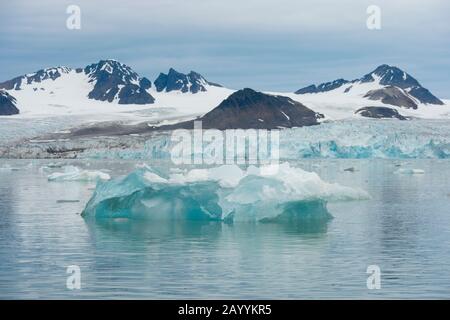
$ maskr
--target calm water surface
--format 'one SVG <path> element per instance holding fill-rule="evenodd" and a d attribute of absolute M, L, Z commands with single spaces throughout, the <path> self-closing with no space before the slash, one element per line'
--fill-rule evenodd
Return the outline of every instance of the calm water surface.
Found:
<path fill-rule="evenodd" d="M 335 217 L 328 222 L 304 225 L 248 223 L 233 224 L 173 222 L 149 223 L 134 221 L 87 223 L 79 215 L 93 191 L 93 184 L 76 182 L 50 183 L 39 169 L 46 161 L 0 161 L 0 167 L 15 167 L 20 170 L 0 169 L 0 298 L 57 298 L 267 298 L 450 298 L 450 162 L 446 160 L 326 160 L 298 161 L 295 165 L 318 172 L 324 180 L 362 188 L 371 194 L 372 200 L 328 204 L 328 210 Z M 66 268 L 71 265 L 80 265 L 82 289 L 71 291 L 66 288 Z M 366 268 L 374 264 L 381 267 L 381 290 L 368 290 Z M 117 162 L 100 162 L 89 166 L 112 170 L 113 175 L 123 174 L 131 170 L 133 163 Z M 393 174 L 399 162 L 404 167 L 425 169 L 425 175 Z M 356 172 L 344 172 L 347 167 L 357 168 Z M 80 200 L 62 203 L 57 200 Z"/>

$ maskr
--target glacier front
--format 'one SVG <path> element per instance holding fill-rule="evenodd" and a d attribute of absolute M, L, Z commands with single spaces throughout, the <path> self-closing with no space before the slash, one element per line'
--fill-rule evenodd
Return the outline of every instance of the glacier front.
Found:
<path fill-rule="evenodd" d="M 372 158 L 395 159 L 450 159 L 450 122 L 446 120 L 429 120 L 417 119 L 409 121 L 398 121 L 394 119 L 379 120 L 353 119 L 328 122 L 315 126 L 298 128 L 280 129 L 279 140 L 279 155 L 281 160 L 294 160 L 308 158 L 345 158 L 368 159 Z M 165 160 L 170 159 L 175 143 L 171 140 L 172 132 L 168 131 L 164 131 L 133 135 L 121 135 L 76 137 L 69 134 L 47 139 L 7 142 L 11 139 L 5 139 L 2 146 L 2 137 L 0 134 L 0 158 L 27 158 L 31 159 L 48 158 L 106 159 Z M 0 128 L 0 133 L 5 129 Z"/>

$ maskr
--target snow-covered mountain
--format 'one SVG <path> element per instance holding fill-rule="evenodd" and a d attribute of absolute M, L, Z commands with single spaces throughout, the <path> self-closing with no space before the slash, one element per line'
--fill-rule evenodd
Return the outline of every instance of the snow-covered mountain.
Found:
<path fill-rule="evenodd" d="M 4 91 L 3 100 L 2 115 L 16 114 L 11 105 L 20 111 L 19 117 L 65 115 L 98 115 L 95 120 L 121 119 L 161 121 L 168 123 L 192 119 L 206 114 L 236 91 L 210 82 L 198 73 L 192 71 L 187 74 L 180 73 L 171 68 L 167 74 L 161 73 L 153 83 L 135 72 L 130 67 L 112 59 L 97 62 L 82 68 L 56 67 L 44 69 L 0 83 L 0 89 Z M 450 118 L 450 109 L 448 101 L 443 102 L 435 96 L 410 75 L 396 67 L 382 65 L 360 78 L 351 81 L 340 79 L 331 82 L 305 87 L 294 93 L 272 92 L 274 96 L 286 96 L 310 109 L 323 115 L 330 120 L 364 116 L 404 118 L 409 117 L 432 118 Z M 7 100 L 9 112 L 5 112 Z M 391 111 L 378 107 L 391 108 Z"/>
<path fill-rule="evenodd" d="M 208 87 L 214 86 L 217 87 L 222 87 L 219 85 L 208 81 L 201 75 L 193 71 L 187 74 L 180 73 L 172 68 L 170 68 L 168 74 L 161 73 L 154 82 L 157 91 L 159 92 L 166 91 L 164 92 L 179 91 L 185 93 L 190 92 L 195 94 L 195 93 L 208 91 Z"/>
<path fill-rule="evenodd" d="M 348 118 L 354 115 L 363 116 L 367 113 L 356 112 L 362 108 L 373 107 L 388 107 L 395 111 L 387 113 L 391 115 L 399 112 L 401 116 L 435 118 L 450 117 L 450 108 L 442 101 L 425 88 L 412 76 L 397 67 L 384 64 L 367 74 L 354 80 L 339 79 L 317 85 L 309 85 L 288 96 L 303 103 L 314 110 L 323 113 L 330 119 Z"/>
<path fill-rule="evenodd" d="M 151 82 L 145 78 L 140 78 L 138 74 L 129 67 L 114 60 L 103 60 L 83 68 L 74 69 L 67 67 L 55 67 L 43 69 L 33 73 L 20 76 L 10 80 L 0 83 L 0 88 L 7 90 L 24 91 L 31 89 L 35 92 L 51 90 L 49 94 L 56 94 L 54 89 L 58 89 L 66 85 L 71 85 L 73 90 L 89 88 L 90 90 L 86 96 L 90 99 L 112 102 L 116 101 L 120 104 L 146 104 L 153 103 L 154 99 L 146 90 L 151 87 Z M 90 83 L 90 87 L 85 85 Z"/>
<path fill-rule="evenodd" d="M 98 114 L 105 114 L 136 118 L 131 112 L 145 114 L 147 118 L 167 118 L 190 115 L 197 116 L 208 112 L 234 91 L 227 89 L 206 80 L 199 74 L 193 71 L 185 75 L 171 69 L 165 77 L 162 73 L 153 86 L 151 81 L 141 76 L 128 66 L 115 60 L 109 59 L 94 63 L 82 68 L 58 67 L 47 68 L 0 83 L 0 89 L 9 94 L 9 100 L 14 99 L 15 105 L 20 111 L 21 116 L 25 117 L 32 116 Z"/>
<path fill-rule="evenodd" d="M 425 88 L 414 78 L 404 71 L 394 66 L 383 64 L 376 68 L 376 69 L 360 78 L 351 81 L 340 79 L 330 82 L 324 83 L 317 85 L 310 85 L 295 92 L 296 94 L 321 93 L 331 91 L 340 88 L 344 88 L 344 93 L 350 94 L 354 92 L 359 93 L 358 86 L 365 84 L 370 84 L 375 87 L 371 91 L 380 90 L 394 87 L 398 89 L 398 94 L 403 94 L 407 96 L 415 98 L 419 103 L 430 104 L 443 105 L 444 103 Z M 371 96 L 368 91 L 366 95 Z"/>
<path fill-rule="evenodd" d="M 84 68 L 54 67 L 43 69 L 36 72 L 20 76 L 4 82 L 0 84 L 0 89 L 4 89 L 17 100 L 17 106 L 21 114 L 66 114 L 90 112 L 104 112 L 109 107 L 114 105 L 116 109 L 123 105 L 144 105 L 153 103 L 154 99 L 149 92 L 152 83 L 147 79 L 141 77 L 129 67 L 115 60 L 102 60 Z"/>

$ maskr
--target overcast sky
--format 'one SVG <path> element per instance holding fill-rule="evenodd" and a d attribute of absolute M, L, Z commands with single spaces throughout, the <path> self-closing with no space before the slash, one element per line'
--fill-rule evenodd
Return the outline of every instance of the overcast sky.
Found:
<path fill-rule="evenodd" d="M 450 98 L 450 1 L 442 0 L 369 0 L 306 0 L 154 0 L 146 1 L 86 0 L 82 1 L 48 0 L 34 1 L 3 1 L 0 15 L 0 81 L 50 66 L 63 65 L 78 67 L 106 58 L 114 58 L 130 66 L 141 75 L 154 80 L 156 76 L 172 67 L 182 72 L 197 71 L 209 80 L 233 88 L 251 87 L 258 90 L 293 91 L 306 85 L 342 78 L 351 79 L 358 78 L 384 63 L 395 65 L 405 70 L 441 98 Z M 66 9 L 71 3 L 81 7 L 81 30 L 66 29 Z M 366 27 L 367 7 L 373 4 L 381 7 L 381 30 L 370 30 Z"/>

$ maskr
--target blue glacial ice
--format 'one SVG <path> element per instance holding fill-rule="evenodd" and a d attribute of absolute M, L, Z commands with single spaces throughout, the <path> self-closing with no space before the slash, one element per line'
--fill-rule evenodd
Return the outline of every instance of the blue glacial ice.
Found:
<path fill-rule="evenodd" d="M 141 168 L 124 177 L 116 178 L 106 182 L 99 182 L 93 195 L 81 215 L 87 219 L 117 219 L 170 220 L 214 220 L 230 222 L 239 221 L 269 221 L 279 219 L 291 219 L 295 216 L 306 219 L 327 219 L 331 217 L 326 208 L 326 203 L 330 201 L 343 201 L 368 199 L 369 195 L 362 190 L 325 182 L 315 173 L 292 167 L 287 162 L 277 166 L 259 168 L 251 166 L 244 170 L 235 165 L 226 165 L 208 169 L 195 169 L 188 171 L 178 171 L 162 173 L 150 168 Z"/>
<path fill-rule="evenodd" d="M 424 120 L 402 121 L 385 120 L 379 121 L 351 121 L 332 122 L 319 126 L 292 129 L 292 134 L 287 133 L 279 139 L 282 139 L 280 154 L 287 159 L 312 158 L 385 158 L 389 159 L 422 158 L 436 158 L 441 159 L 450 158 L 450 122 L 445 120 Z"/>

